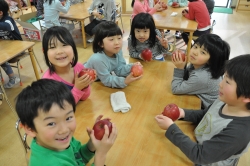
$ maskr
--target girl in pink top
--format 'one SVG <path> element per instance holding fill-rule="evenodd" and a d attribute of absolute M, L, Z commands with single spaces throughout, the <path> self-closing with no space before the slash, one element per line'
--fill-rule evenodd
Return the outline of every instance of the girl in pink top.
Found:
<path fill-rule="evenodd" d="M 133 9 L 132 18 L 139 13 L 148 13 L 152 15 L 153 14 L 157 11 L 161 11 L 164 10 L 161 5 L 161 3 L 154 4 L 156 5 L 152 8 L 149 7 L 148 0 L 132 0 L 131 6 Z"/>
<path fill-rule="evenodd" d="M 78 77 L 79 72 L 85 67 L 82 64 L 78 63 L 78 55 L 77 51 L 76 46 L 71 35 L 68 30 L 64 27 L 60 26 L 55 26 L 48 29 L 47 30 L 43 37 L 42 45 L 45 59 L 46 63 L 49 68 L 43 76 L 43 78 L 52 79 L 63 83 L 68 86 L 72 93 L 75 99 L 76 104 L 80 100 L 85 100 L 89 97 L 90 93 L 90 85 L 93 81 L 89 75 L 85 75 Z"/>

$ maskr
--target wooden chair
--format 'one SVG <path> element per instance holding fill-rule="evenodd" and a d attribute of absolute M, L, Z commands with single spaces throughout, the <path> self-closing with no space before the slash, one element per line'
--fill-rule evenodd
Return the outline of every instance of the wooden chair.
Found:
<path fill-rule="evenodd" d="M 14 108 L 9 100 L 7 95 L 6 94 L 5 90 L 3 86 L 2 81 L 0 81 L 0 91 L 1 103 L 3 100 L 7 100 L 6 101 L 9 106 L 11 110 L 14 114 L 17 118 L 17 115 Z"/>
<path fill-rule="evenodd" d="M 29 160 L 31 151 L 30 152 L 30 147 L 27 142 L 27 135 L 24 130 L 23 125 L 22 125 L 20 120 L 18 119 L 16 122 L 15 128 L 16 128 L 18 135 L 20 139 L 25 153 L 25 157 L 26 159 L 27 165 L 29 164 Z"/>

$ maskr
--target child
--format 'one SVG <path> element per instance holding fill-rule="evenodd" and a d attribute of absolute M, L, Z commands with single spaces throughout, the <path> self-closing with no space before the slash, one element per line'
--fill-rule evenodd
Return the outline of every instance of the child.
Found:
<path fill-rule="evenodd" d="M 165 136 L 175 145 L 192 161 L 197 165 L 208 166 L 236 166 L 241 155 L 248 150 L 250 139 L 250 116 L 250 65 L 250 54 L 235 57 L 228 62 L 225 67 L 225 75 L 219 86 L 219 97 L 207 110 L 188 110 L 179 108 L 180 112 L 180 118 L 184 118 L 185 121 L 189 121 L 199 125 L 194 130 L 197 142 L 191 141 L 189 137 L 185 135 L 171 119 L 162 115 L 157 115 L 155 118 L 160 128 L 167 130 Z"/>
<path fill-rule="evenodd" d="M 209 34 L 210 32 L 211 25 L 210 22 L 210 16 L 208 12 L 208 10 L 205 3 L 201 0 L 187 0 L 189 1 L 188 5 L 188 9 L 184 9 L 182 12 L 182 15 L 188 19 L 193 20 L 195 20 L 198 24 L 197 30 L 192 34 L 195 36 L 200 36 L 204 34 Z M 183 40 L 186 44 L 188 43 L 188 39 L 189 33 L 187 32 L 182 33 L 182 35 Z"/>
<path fill-rule="evenodd" d="M 93 36 L 96 32 L 98 28 L 97 29 L 97 25 L 103 21 L 111 21 L 112 19 L 113 12 L 115 12 L 116 8 L 116 6 L 114 0 L 93 0 L 93 1 L 89 8 L 88 9 L 89 14 L 96 17 L 95 18 L 95 19 L 91 21 L 92 22 L 85 27 L 85 31 L 88 35 Z M 94 37 L 93 37 L 88 40 L 89 43 L 92 43 L 94 39 Z"/>
<path fill-rule="evenodd" d="M 130 72 L 131 68 L 134 64 L 126 64 L 122 51 L 122 33 L 120 29 L 116 23 L 109 21 L 104 22 L 100 23 L 94 39 L 93 46 L 93 51 L 94 53 L 89 59 L 85 65 L 85 67 L 95 69 L 98 77 L 103 84 L 108 87 L 115 88 L 125 88 L 128 84 L 141 78 L 143 76 L 133 77 L 133 72 Z M 141 65 L 138 61 L 136 64 Z"/>
<path fill-rule="evenodd" d="M 141 13 L 136 15 L 132 22 L 131 28 L 130 35 L 128 39 L 128 43 L 129 55 L 133 58 L 143 59 L 141 55 L 141 53 L 144 49 L 149 48 L 152 52 L 153 56 L 152 54 L 154 60 L 164 61 L 164 57 L 163 54 L 167 54 L 168 52 L 169 45 L 168 44 L 167 39 L 163 38 L 164 34 L 162 32 L 162 35 L 158 29 L 156 29 L 154 21 L 151 15 L 147 13 Z"/>
<path fill-rule="evenodd" d="M 218 85 L 221 80 L 222 80 L 221 76 L 223 75 L 223 66 L 225 62 L 229 59 L 230 51 L 230 47 L 227 42 L 223 41 L 220 37 L 214 34 L 206 34 L 208 35 L 203 35 L 198 38 L 195 42 L 190 51 L 189 58 L 190 64 L 186 66 L 186 61 L 183 62 L 180 56 L 177 51 L 175 53 L 178 55 L 172 57 L 172 61 L 177 68 L 174 69 L 172 84 L 172 94 L 194 94 L 198 96 L 202 101 L 202 108 L 206 108 L 216 100 L 218 95 L 219 90 Z"/>
<path fill-rule="evenodd" d="M 56 166 L 58 165 L 77 166 L 75 165 L 84 166 L 88 163 L 91 158 L 95 155 L 94 162 L 95 166 L 104 166 L 107 153 L 116 139 L 117 133 L 116 127 L 112 123 L 112 131 L 109 136 L 108 128 L 105 124 L 105 133 L 101 141 L 97 140 L 94 135 L 94 131 L 88 128 L 87 127 L 87 132 L 90 138 L 90 139 L 87 143 L 83 145 L 77 140 L 73 136 L 76 126 L 75 112 L 76 108 L 74 98 L 67 87 L 62 83 L 52 80 L 46 79 L 42 79 L 32 83 L 29 87 L 27 87 L 17 96 L 16 105 L 16 111 L 23 127 L 28 136 L 33 137 L 31 144 L 31 153 L 29 161 L 29 166 L 45 166 L 52 165 Z M 102 118 L 102 115 L 95 120 L 98 121 Z"/>
<path fill-rule="evenodd" d="M 5 0 L 0 0 L 0 39 L 11 40 L 22 40 L 20 33 L 17 27 L 15 22 L 12 17 L 8 16 L 9 5 L 8 4 Z M 9 82 L 3 86 L 6 88 L 11 88 L 16 84 L 20 82 L 20 78 L 16 77 L 9 63 L 7 62 L 1 65 L 1 66 L 8 76 L 9 78 Z"/>
<path fill-rule="evenodd" d="M 74 28 L 73 25 L 74 24 L 65 24 L 61 25 L 61 23 L 59 21 L 59 16 L 60 12 L 65 13 L 67 13 L 70 7 L 70 0 L 62 1 L 62 2 L 59 0 L 44 0 L 43 8 L 44 10 L 44 14 L 45 26 L 48 28 L 54 26 L 63 26 L 67 28 L 68 30 L 72 30 Z"/>
<path fill-rule="evenodd" d="M 131 7 L 133 8 L 132 19 L 138 14 L 141 13 L 148 13 L 152 15 L 153 14 L 157 11 L 161 11 L 164 10 L 161 5 L 160 3 L 155 4 L 153 8 L 150 8 L 148 2 L 148 0 L 132 0 Z"/>
<path fill-rule="evenodd" d="M 72 93 L 75 99 L 76 104 L 80 100 L 85 100 L 89 97 L 90 93 L 90 86 L 89 86 L 92 82 L 91 77 L 86 74 L 78 78 L 78 74 L 84 67 L 82 64 L 78 63 L 78 55 L 76 46 L 72 37 L 68 30 L 66 28 L 59 26 L 55 26 L 48 29 L 44 34 L 42 44 L 46 63 L 49 68 L 44 74 L 42 78 L 47 78 L 56 80 L 63 83 L 68 86 Z"/>

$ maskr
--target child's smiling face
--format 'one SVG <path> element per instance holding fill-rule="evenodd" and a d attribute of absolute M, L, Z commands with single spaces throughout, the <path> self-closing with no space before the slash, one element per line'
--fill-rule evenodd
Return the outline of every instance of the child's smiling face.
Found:
<path fill-rule="evenodd" d="M 37 144 L 41 146 L 52 150 L 57 151 L 65 150 L 70 144 L 71 139 L 74 133 L 76 126 L 76 122 L 74 113 L 73 108 L 68 102 L 64 101 L 63 106 L 65 108 L 61 108 L 58 104 L 53 104 L 48 112 L 44 112 L 41 108 L 38 112 L 38 116 L 33 120 L 35 125 L 36 131 L 32 131 L 33 135 L 31 136 L 36 137 Z"/>
<path fill-rule="evenodd" d="M 142 43 L 143 43 L 149 39 L 150 33 L 150 29 L 146 28 L 145 29 L 141 29 L 135 28 L 134 32 L 135 34 L 135 38 Z"/>

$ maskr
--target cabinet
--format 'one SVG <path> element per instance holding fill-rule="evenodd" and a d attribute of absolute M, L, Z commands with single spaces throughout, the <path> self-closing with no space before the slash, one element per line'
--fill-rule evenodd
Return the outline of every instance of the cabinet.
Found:
<path fill-rule="evenodd" d="M 239 11 L 250 11 L 250 0 L 238 0 L 236 8 L 236 12 Z"/>

